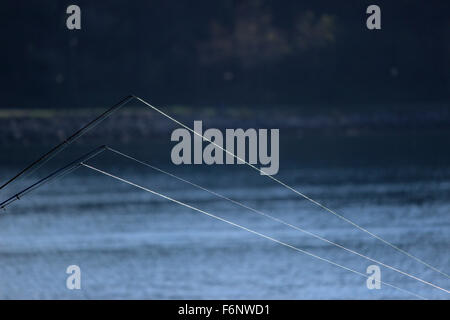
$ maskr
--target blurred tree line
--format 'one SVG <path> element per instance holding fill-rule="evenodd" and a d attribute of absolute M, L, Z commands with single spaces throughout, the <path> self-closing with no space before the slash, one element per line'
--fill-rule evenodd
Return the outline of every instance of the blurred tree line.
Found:
<path fill-rule="evenodd" d="M 311 1 L 239 0 L 208 1 L 204 0 L 100 1 L 29 1 L 4 1 L 1 6 L 2 38 L 0 87 L 2 98 L 1 107 L 85 107 L 104 106 L 130 93 L 143 96 L 158 105 L 177 104 L 224 106 L 229 105 L 340 104 L 394 102 L 449 101 L 450 42 L 449 1 L 375 1 L 381 8 L 382 29 L 373 31 L 366 29 L 366 8 L 374 1 L 356 0 L 345 1 L 325 0 Z M 80 5 L 82 15 L 81 30 L 72 32 L 66 28 L 66 7 L 71 4 Z"/>

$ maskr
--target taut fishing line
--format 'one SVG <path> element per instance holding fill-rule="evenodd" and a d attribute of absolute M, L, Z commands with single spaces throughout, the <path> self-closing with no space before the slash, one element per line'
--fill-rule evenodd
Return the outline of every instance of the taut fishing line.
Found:
<path fill-rule="evenodd" d="M 333 210 L 325 206 L 304 194 L 300 192 L 278 179 L 270 175 L 265 175 L 269 178 L 307 200 L 339 218 L 340 219 L 352 225 L 362 231 L 395 249 L 396 250 L 426 266 L 431 269 L 441 274 L 450 279 L 449 275 L 427 263 L 419 258 L 409 253 L 388 241 L 362 227 L 356 223 L 349 219 L 339 214 Z M 161 114 L 191 132 L 219 148 L 235 158 L 240 161 L 241 161 L 260 173 L 264 174 L 260 169 L 243 159 L 207 138 L 200 134 L 196 131 L 165 113 L 139 97 L 134 97 L 139 101 L 143 103 L 147 106 Z"/>
<path fill-rule="evenodd" d="M 271 237 L 228 220 L 208 212 L 172 198 L 160 193 L 127 180 L 102 170 L 92 166 L 82 163 L 81 165 L 85 167 L 117 180 L 145 191 L 180 205 L 198 212 L 223 222 L 264 238 L 299 252 L 310 256 L 333 265 L 369 279 L 368 276 L 355 270 L 309 252 L 294 246 Z M 378 282 L 401 291 L 417 297 L 421 299 L 427 299 L 424 297 L 386 282 L 379 280 L 375 280 Z M 447 290 L 440 288 L 445 291 Z"/>
<path fill-rule="evenodd" d="M 379 264 L 389 269 L 425 284 L 450 294 L 448 290 L 394 267 L 372 258 L 332 241 L 301 228 L 293 225 L 281 219 L 272 216 L 259 210 L 255 209 L 235 200 L 231 199 L 213 191 L 196 184 L 163 170 L 149 164 L 129 155 L 107 146 L 101 146 L 86 154 L 62 168 L 49 175 L 0 204 L 0 208 L 4 208 L 25 195 L 39 187 L 54 180 L 59 179 L 72 172 L 81 166 L 85 164 L 85 162 L 98 156 L 106 150 L 110 151 L 118 155 L 134 161 L 167 175 L 221 198 L 238 205 L 260 215 L 264 216 L 272 220 L 314 237 L 322 241 L 326 242 L 346 251 L 361 257 L 365 259 Z"/>
<path fill-rule="evenodd" d="M 258 210 L 218 193 L 168 172 L 141 160 L 119 151 L 110 147 L 106 147 L 107 150 L 136 162 L 164 174 L 183 182 L 230 202 L 255 213 L 266 217 L 272 220 L 304 233 L 335 246 L 346 251 L 361 257 L 372 262 L 379 264 L 389 269 L 433 287 L 442 290 L 447 293 L 450 293 L 449 291 L 430 282 L 424 280 L 385 263 L 353 250 L 342 245 L 327 239 L 307 230 L 289 223 L 283 220 Z"/>
<path fill-rule="evenodd" d="M 96 156 L 106 149 L 150 167 L 158 171 L 169 175 L 179 180 L 192 185 L 226 200 L 283 224 L 352 253 L 416 280 L 450 294 L 450 292 L 445 289 L 386 264 L 350 249 L 303 229 L 260 211 L 247 206 L 239 202 L 226 197 L 148 164 L 111 148 L 103 146 L 86 155 L 27 188 L 0 204 L 0 209 L 4 209 L 11 203 L 17 200 L 22 196 L 42 185 L 52 180 L 60 178 L 80 167 L 81 165 L 97 171 L 167 199 L 238 227 L 245 230 L 312 256 L 333 264 L 360 275 L 367 277 L 367 276 L 356 271 L 340 265 L 328 260 L 294 247 L 272 238 L 208 213 L 156 192 L 134 184 L 130 182 L 85 164 L 86 161 Z M 135 99 L 159 113 L 165 117 L 219 148 L 235 158 L 261 173 L 261 170 L 243 159 L 220 146 L 209 139 L 140 98 L 135 96 L 128 96 L 120 102 L 106 111 L 67 139 L 40 158 L 31 164 L 1 186 L 0 190 L 18 178 L 32 173 L 64 149 L 98 124 L 132 100 Z M 285 183 L 268 174 L 269 178 L 300 196 L 362 231 L 431 269 L 449 278 L 450 276 L 413 255 L 377 235 L 376 235 L 352 221 L 293 188 Z M 410 292 L 394 286 L 387 284 L 387 285 L 415 295 L 416 297 L 424 298 Z"/>

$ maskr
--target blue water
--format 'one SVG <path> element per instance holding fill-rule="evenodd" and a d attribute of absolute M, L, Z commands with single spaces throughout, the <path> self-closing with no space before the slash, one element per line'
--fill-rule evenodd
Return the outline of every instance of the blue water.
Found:
<path fill-rule="evenodd" d="M 365 278 L 242 230 L 86 169 L 82 168 L 62 180 L 46 186 L 13 205 L 0 218 L 0 299 L 299 299 L 411 299 L 416 297 L 384 285 L 378 290 L 367 290 Z M 294 168 L 280 170 L 277 177 L 374 233 L 448 273 L 450 236 L 450 170 L 442 167 L 404 166 L 389 169 L 376 167 Z M 446 288 L 450 287 L 448 279 L 389 247 L 253 171 L 232 167 L 225 170 L 205 169 L 191 170 L 169 167 L 180 176 L 276 217 Z M 269 236 L 363 273 L 373 263 L 316 239 L 156 172 L 140 167 L 104 167 L 108 171 Z M 449 299 L 447 294 L 382 267 L 381 280 L 428 298 Z M 66 267 L 77 264 L 81 269 L 81 290 L 67 290 L 66 285 Z"/>

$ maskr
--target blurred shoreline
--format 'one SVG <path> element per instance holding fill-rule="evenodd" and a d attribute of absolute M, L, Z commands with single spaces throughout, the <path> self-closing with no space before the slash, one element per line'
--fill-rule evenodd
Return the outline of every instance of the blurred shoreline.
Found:
<path fill-rule="evenodd" d="M 161 109 L 191 127 L 194 120 L 203 120 L 203 130 L 209 128 L 276 128 L 280 129 L 280 154 L 284 165 L 300 161 L 302 165 L 344 165 L 348 166 L 360 164 L 379 165 L 419 163 L 445 165 L 450 162 L 450 152 L 441 147 L 450 139 L 450 106 L 435 104 L 391 105 L 337 107 L 324 106 L 280 107 L 272 107 L 266 106 L 258 108 L 240 107 L 200 107 L 172 106 Z M 0 109 L 0 163 L 8 165 L 26 163 L 48 151 L 52 147 L 63 141 L 77 130 L 102 113 L 106 109 Z M 73 157 L 78 157 L 81 153 L 103 144 L 113 145 L 123 150 L 144 152 L 150 158 L 167 164 L 171 148 L 170 133 L 179 126 L 169 120 L 137 105 L 131 105 L 122 109 L 77 142 Z"/>
<path fill-rule="evenodd" d="M 379 106 L 375 108 L 358 108 L 342 111 L 336 108 L 324 107 L 314 109 L 290 107 L 263 107 L 259 108 L 237 107 L 230 108 L 220 107 L 200 107 L 196 108 L 175 106 L 162 109 L 177 119 L 192 126 L 192 120 L 203 120 L 205 130 L 207 127 L 221 128 L 276 128 L 291 132 L 296 136 L 369 136 L 383 134 L 399 135 L 419 132 L 423 134 L 430 133 L 450 133 L 450 107 L 443 104 L 430 104 L 405 107 Z M 37 143 L 46 145 L 46 141 L 62 140 L 106 110 L 104 109 L 0 109 L 0 146 L 6 147 L 19 143 L 25 146 Z M 114 126 L 117 131 L 128 132 L 114 138 L 126 144 L 129 134 L 137 134 L 141 137 L 157 137 L 163 135 L 172 130 L 174 126 L 155 123 L 156 115 L 146 109 L 133 107 L 124 109 L 119 116 L 115 115 Z"/>

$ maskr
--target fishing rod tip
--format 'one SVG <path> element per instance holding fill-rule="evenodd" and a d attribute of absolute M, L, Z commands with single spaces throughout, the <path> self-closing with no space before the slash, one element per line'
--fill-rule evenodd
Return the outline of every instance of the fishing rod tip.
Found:
<path fill-rule="evenodd" d="M 133 98 L 141 102 L 146 103 L 143 99 L 136 95 L 132 95 Z"/>

